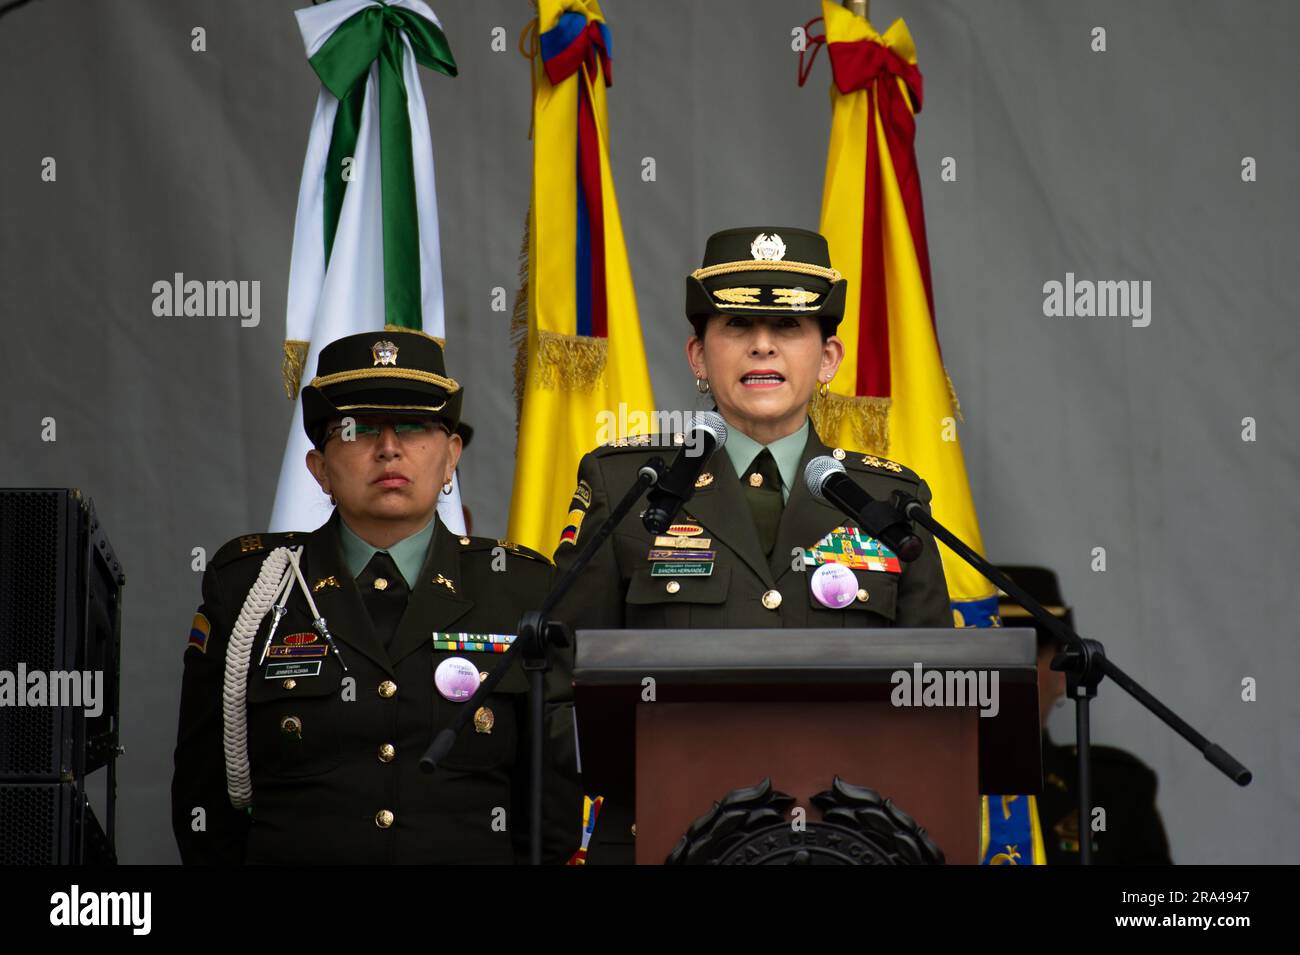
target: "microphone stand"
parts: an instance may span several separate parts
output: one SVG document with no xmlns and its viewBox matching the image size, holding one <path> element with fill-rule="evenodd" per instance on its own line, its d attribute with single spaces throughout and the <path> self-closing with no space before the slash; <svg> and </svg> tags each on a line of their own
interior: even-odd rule
<svg viewBox="0 0 1300 955">
<path fill-rule="evenodd" d="M 1219 745 L 1211 742 L 1144 688 L 1108 658 L 1100 641 L 1084 638 L 1053 616 L 1035 599 L 936 520 L 918 499 L 905 491 L 893 491 L 893 506 L 906 517 L 926 527 L 960 557 L 1010 596 L 1040 624 L 1059 637 L 1067 647 L 1052 660 L 1051 668 L 1067 674 L 1067 693 L 1075 701 L 1079 794 L 1078 822 L 1080 839 L 1081 864 L 1090 865 L 1092 860 L 1090 819 L 1091 777 L 1090 704 L 1103 677 L 1108 676 L 1138 702 L 1191 744 L 1214 766 L 1240 786 L 1249 785 L 1253 774 Z"/>
<path fill-rule="evenodd" d="M 432 773 L 451 749 L 470 717 L 494 690 L 518 657 L 523 659 L 522 667 L 529 676 L 529 706 L 531 721 L 529 791 L 530 821 L 530 865 L 541 865 L 544 746 L 544 677 L 549 668 L 549 648 L 568 648 L 571 640 L 569 628 L 561 622 L 550 620 L 548 615 L 570 589 L 604 542 L 646 491 L 660 480 L 667 469 L 663 460 L 657 456 L 642 465 L 636 481 L 598 529 L 584 544 L 573 562 L 548 593 L 539 610 L 526 612 L 520 619 L 515 640 L 464 705 L 450 725 L 435 733 L 419 765 L 424 772 Z"/>
</svg>

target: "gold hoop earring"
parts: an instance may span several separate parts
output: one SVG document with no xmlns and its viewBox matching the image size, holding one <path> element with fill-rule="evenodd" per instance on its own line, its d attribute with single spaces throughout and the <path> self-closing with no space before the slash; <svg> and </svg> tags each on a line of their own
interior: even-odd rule
<svg viewBox="0 0 1300 955">
<path fill-rule="evenodd" d="M 710 382 L 705 378 L 697 377 L 696 382 L 697 391 L 701 394 L 709 394 L 711 390 Z"/>
<path fill-rule="evenodd" d="M 829 383 L 825 381 L 822 381 L 818 390 L 818 395 L 822 398 L 826 398 L 829 393 Z"/>
</svg>

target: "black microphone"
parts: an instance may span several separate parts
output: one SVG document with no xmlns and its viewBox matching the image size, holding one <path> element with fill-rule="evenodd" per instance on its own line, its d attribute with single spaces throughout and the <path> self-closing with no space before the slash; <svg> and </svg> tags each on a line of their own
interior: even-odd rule
<svg viewBox="0 0 1300 955">
<path fill-rule="evenodd" d="M 642 517 L 645 528 L 655 534 L 665 533 L 682 505 L 693 495 L 695 484 L 711 456 L 726 443 L 727 427 L 721 415 L 715 412 L 701 412 L 692 416 L 685 437 L 685 443 L 672 462 L 667 472 L 647 496 L 648 505 Z"/>
<path fill-rule="evenodd" d="M 823 455 L 809 461 L 804 471 L 805 483 L 814 498 L 838 508 L 846 515 L 857 520 L 863 529 L 886 545 L 904 562 L 910 562 L 919 557 L 923 549 L 923 541 L 914 533 L 910 523 L 890 504 L 877 500 L 853 481 L 842 464 L 830 456 Z"/>
</svg>

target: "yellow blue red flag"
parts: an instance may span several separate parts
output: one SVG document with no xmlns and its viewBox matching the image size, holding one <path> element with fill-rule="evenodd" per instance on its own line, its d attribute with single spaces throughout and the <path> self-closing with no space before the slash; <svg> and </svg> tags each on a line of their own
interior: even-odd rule
<svg viewBox="0 0 1300 955">
<path fill-rule="evenodd" d="M 594 445 L 626 435 L 609 433 L 609 421 L 628 422 L 627 433 L 646 433 L 654 426 L 653 398 L 610 163 L 606 92 L 612 81 L 612 35 L 596 0 L 539 0 L 535 42 L 530 50 L 533 76 L 533 185 L 514 320 L 517 349 L 515 371 L 518 418 L 517 460 L 510 516 L 510 537 L 547 554 L 562 540 L 579 461 Z"/>
<path fill-rule="evenodd" d="M 824 42 L 832 67 L 832 121 L 820 222 L 833 264 L 850 284 L 840 331 L 847 354 L 826 398 L 816 400 L 812 412 L 822 439 L 830 443 L 886 455 L 918 471 L 932 487 L 934 516 L 980 554 L 984 550 L 957 428 L 961 411 L 943 362 L 937 331 L 919 171 L 914 150 L 915 116 L 923 105 L 923 82 L 912 38 L 904 21 L 898 18 L 882 35 L 867 19 L 830 0 L 822 0 L 825 34 L 815 38 L 814 55 Z M 984 796 L 981 857 L 984 862 L 1044 863 L 1033 796 Z M 998 626 L 996 588 L 945 546 L 940 546 L 956 627 Z"/>
</svg>

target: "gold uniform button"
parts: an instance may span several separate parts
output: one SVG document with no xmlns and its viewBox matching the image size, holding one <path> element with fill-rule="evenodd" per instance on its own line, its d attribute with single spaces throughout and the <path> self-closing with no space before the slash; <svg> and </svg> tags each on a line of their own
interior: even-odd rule
<svg viewBox="0 0 1300 955">
<path fill-rule="evenodd" d="M 665 586 L 666 593 L 675 594 L 679 592 L 681 584 L 675 580 L 670 580 Z"/>
<path fill-rule="evenodd" d="M 841 448 L 835 448 L 832 452 L 832 456 L 837 460 L 843 461 L 846 456 L 846 452 Z"/>
<path fill-rule="evenodd" d="M 869 598 L 869 592 L 865 589 L 859 589 L 857 592 L 857 600 L 860 602 L 868 602 Z"/>
<path fill-rule="evenodd" d="M 376 577 L 373 583 L 374 590 L 382 591 L 386 590 L 388 586 L 388 581 L 382 577 Z"/>
<path fill-rule="evenodd" d="M 634 838 L 636 835 L 636 826 L 634 822 L 630 827 L 631 834 Z"/>
<path fill-rule="evenodd" d="M 378 811 L 374 817 L 376 826 L 382 829 L 387 829 L 391 827 L 395 820 L 394 814 L 387 809 Z"/>
<path fill-rule="evenodd" d="M 762 604 L 766 609 L 775 610 L 781 605 L 782 600 L 782 596 L 779 591 L 773 590 L 768 590 L 762 596 L 761 600 Z"/>
<path fill-rule="evenodd" d="M 480 682 L 485 681 L 489 675 L 487 671 L 480 671 L 479 678 Z"/>
<path fill-rule="evenodd" d="M 295 688 L 297 684 L 295 679 L 290 678 L 283 681 L 282 685 L 284 689 L 291 690 Z"/>
<path fill-rule="evenodd" d="M 378 757 L 381 762 L 388 763 L 392 761 L 395 757 L 395 748 L 392 744 L 386 743 L 379 747 L 378 753 Z"/>
<path fill-rule="evenodd" d="M 397 693 L 397 686 L 392 680 L 384 680 L 378 687 L 378 693 L 383 698 L 391 698 Z"/>
<path fill-rule="evenodd" d="M 464 546 L 468 545 L 472 542 L 469 537 L 461 537 L 459 540 L 460 544 Z"/>
<path fill-rule="evenodd" d="M 763 482 L 763 477 L 761 473 L 755 472 L 749 476 L 748 481 L 751 487 L 758 488 L 762 486 Z"/>
</svg>

